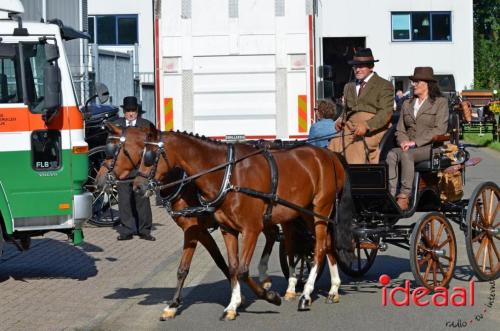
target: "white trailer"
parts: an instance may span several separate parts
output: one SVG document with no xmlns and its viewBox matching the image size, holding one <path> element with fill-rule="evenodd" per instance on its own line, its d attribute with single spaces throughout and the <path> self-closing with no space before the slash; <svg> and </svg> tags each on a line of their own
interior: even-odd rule
<svg viewBox="0 0 500 331">
<path fill-rule="evenodd" d="M 244 135 L 246 139 L 265 138 L 293 139 L 306 137 L 313 117 L 314 93 L 314 58 L 313 11 L 312 0 L 255 0 L 249 1 L 227 0 L 163 0 L 157 10 L 155 21 L 155 48 L 157 123 L 162 130 L 185 130 L 221 139 L 231 135 Z"/>
</svg>

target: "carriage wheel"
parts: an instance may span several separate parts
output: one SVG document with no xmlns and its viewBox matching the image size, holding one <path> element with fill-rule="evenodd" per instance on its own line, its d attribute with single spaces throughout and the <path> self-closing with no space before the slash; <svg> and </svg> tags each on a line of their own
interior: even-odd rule
<svg viewBox="0 0 500 331">
<path fill-rule="evenodd" d="M 452 277 L 456 263 L 456 240 L 452 226 L 442 213 L 433 212 L 425 215 L 417 222 L 411 234 L 410 243 L 410 264 L 412 272 L 418 285 L 423 286 L 433 291 L 437 286 L 446 287 L 449 283 Z"/>
<path fill-rule="evenodd" d="M 497 247 L 500 241 L 500 189 L 494 182 L 486 182 L 478 186 L 472 195 L 468 205 L 466 218 L 467 222 L 466 243 L 467 252 L 470 264 L 478 279 L 485 281 L 498 278 L 500 274 L 500 255 Z"/>
<path fill-rule="evenodd" d="M 87 190 L 93 194 L 92 211 L 92 216 L 88 222 L 96 226 L 103 227 L 109 227 L 119 223 L 118 200 L 118 196 L 116 187 L 112 187 L 111 191 L 97 189 L 95 183 L 96 176 L 102 162 L 105 158 L 105 146 L 99 146 L 91 150 L 88 155 L 89 161 L 89 166 L 88 179 L 84 186 Z"/>
<path fill-rule="evenodd" d="M 359 242 L 357 239 L 354 252 L 355 257 L 353 261 L 352 260 L 349 266 L 340 259 L 337 260 L 338 265 L 342 272 L 346 274 L 351 277 L 359 277 L 364 275 L 370 269 L 374 262 L 377 255 L 380 239 L 379 237 L 369 236 L 370 241 L 366 242 Z"/>
</svg>

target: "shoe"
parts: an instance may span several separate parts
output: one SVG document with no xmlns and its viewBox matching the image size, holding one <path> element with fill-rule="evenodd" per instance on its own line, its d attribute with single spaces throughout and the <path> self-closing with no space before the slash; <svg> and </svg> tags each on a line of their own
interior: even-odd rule
<svg viewBox="0 0 500 331">
<path fill-rule="evenodd" d="M 124 235 L 122 234 L 118 236 L 117 239 L 117 240 L 122 241 L 129 240 L 133 239 L 133 235 L 132 234 Z"/>
<path fill-rule="evenodd" d="M 139 234 L 140 239 L 141 239 L 149 241 L 155 241 L 156 239 L 155 237 L 150 234 Z"/>
<path fill-rule="evenodd" d="M 409 206 L 409 199 L 406 195 L 402 194 L 399 194 L 397 197 L 397 203 L 399 207 L 402 211 L 404 211 L 408 210 Z"/>
</svg>

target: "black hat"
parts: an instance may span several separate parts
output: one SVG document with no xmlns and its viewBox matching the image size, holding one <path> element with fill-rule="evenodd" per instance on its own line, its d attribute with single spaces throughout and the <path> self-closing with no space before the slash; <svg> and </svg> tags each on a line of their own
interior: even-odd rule
<svg viewBox="0 0 500 331">
<path fill-rule="evenodd" d="M 364 48 L 356 51 L 351 61 L 348 61 L 348 64 L 352 65 L 361 64 L 372 64 L 379 61 L 374 59 L 372 52 L 370 48 Z"/>
<path fill-rule="evenodd" d="M 139 109 L 139 105 L 135 96 L 128 96 L 123 99 L 123 105 L 120 106 L 125 110 L 123 111 L 138 111 Z"/>
</svg>

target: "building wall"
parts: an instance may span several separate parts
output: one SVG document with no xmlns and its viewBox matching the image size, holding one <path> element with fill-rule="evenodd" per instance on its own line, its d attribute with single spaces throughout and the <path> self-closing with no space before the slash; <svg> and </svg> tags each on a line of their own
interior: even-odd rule
<svg viewBox="0 0 500 331">
<path fill-rule="evenodd" d="M 383 0 L 360 0 L 340 1 L 318 0 L 318 26 L 316 32 L 320 31 L 322 37 L 366 37 L 366 46 L 372 48 L 375 58 L 380 59 L 375 68 L 382 77 L 389 78 L 395 76 L 407 76 L 412 74 L 414 66 L 432 66 L 437 74 L 454 74 L 457 90 L 461 90 L 473 84 L 473 19 L 472 0 L 409 0 L 405 1 Z M 447 42 L 391 42 L 391 15 L 392 11 L 451 11 L 452 42 Z M 321 62 L 321 52 L 317 52 L 317 61 Z"/>
<path fill-rule="evenodd" d="M 153 0 L 88 0 L 88 16 L 114 14 L 112 15 L 129 14 L 138 14 L 138 25 L 139 29 L 138 38 L 139 47 L 138 54 L 138 72 L 153 72 L 154 58 L 153 47 L 154 49 L 153 18 Z M 99 46 L 103 49 L 122 52 L 133 51 L 134 46 L 119 46 Z"/>
<path fill-rule="evenodd" d="M 83 25 L 82 8 L 85 1 L 83 0 L 20 0 L 23 4 L 25 11 L 22 18 L 26 21 L 34 21 L 39 22 L 45 15 L 45 19 L 48 20 L 56 18 L 60 19 L 66 25 L 74 28 L 77 30 L 83 30 Z M 74 40 L 68 41 L 64 45 L 73 76 L 78 76 L 82 73 L 81 40 Z M 44 2 L 46 5 L 45 12 L 44 14 L 43 6 Z"/>
</svg>

